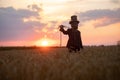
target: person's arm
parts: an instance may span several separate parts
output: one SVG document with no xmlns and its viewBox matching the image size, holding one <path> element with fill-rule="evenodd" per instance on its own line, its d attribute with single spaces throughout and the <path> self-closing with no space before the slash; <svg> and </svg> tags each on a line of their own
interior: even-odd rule
<svg viewBox="0 0 120 80">
<path fill-rule="evenodd" d="M 68 29 L 66 32 L 63 27 L 65 26 L 61 25 L 60 27 L 60 31 L 64 33 L 62 34 L 68 34 Z"/>
</svg>

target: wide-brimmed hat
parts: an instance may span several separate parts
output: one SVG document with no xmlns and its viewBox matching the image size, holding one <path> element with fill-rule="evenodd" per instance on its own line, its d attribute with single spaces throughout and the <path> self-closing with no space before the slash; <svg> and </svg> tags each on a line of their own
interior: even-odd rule
<svg viewBox="0 0 120 80">
<path fill-rule="evenodd" d="M 71 24 L 74 22 L 80 23 L 79 22 L 77 19 L 77 17 L 78 16 L 74 15 L 72 16 L 71 17 L 71 21 L 68 23 Z"/>
</svg>

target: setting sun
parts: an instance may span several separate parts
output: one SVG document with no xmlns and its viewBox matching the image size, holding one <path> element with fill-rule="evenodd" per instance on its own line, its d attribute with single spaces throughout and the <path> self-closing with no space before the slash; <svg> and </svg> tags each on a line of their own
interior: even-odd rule
<svg viewBox="0 0 120 80">
<path fill-rule="evenodd" d="M 34 44 L 37 46 L 44 46 L 42 47 L 50 46 L 54 46 L 56 43 L 56 41 L 51 39 L 45 38 L 41 38 L 43 39 L 37 40 Z"/>
<path fill-rule="evenodd" d="M 41 45 L 44 46 L 48 46 L 48 41 L 45 40 L 41 42 Z"/>
<path fill-rule="evenodd" d="M 50 46 L 49 43 L 49 41 L 47 40 L 39 40 L 35 42 L 35 45 L 40 46 Z"/>
</svg>

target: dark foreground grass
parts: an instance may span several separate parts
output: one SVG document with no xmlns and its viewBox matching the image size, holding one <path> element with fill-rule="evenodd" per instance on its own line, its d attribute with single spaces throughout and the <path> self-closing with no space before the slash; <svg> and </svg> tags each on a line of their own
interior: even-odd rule
<svg viewBox="0 0 120 80">
<path fill-rule="evenodd" d="M 10 49 L 10 48 L 5 49 L 5 48 L 0 50 L 0 80 L 120 80 L 120 47 L 118 46 L 101 46 L 97 47 L 93 46 L 95 47 L 86 47 L 78 53 L 68 53 L 67 49 L 65 48 L 36 48 L 18 49 L 14 48 Z"/>
</svg>

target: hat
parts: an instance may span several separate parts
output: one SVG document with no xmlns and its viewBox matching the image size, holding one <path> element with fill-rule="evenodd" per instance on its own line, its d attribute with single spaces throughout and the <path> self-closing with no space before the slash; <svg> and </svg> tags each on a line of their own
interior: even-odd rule
<svg viewBox="0 0 120 80">
<path fill-rule="evenodd" d="M 72 22 L 76 22 L 79 23 L 78 19 L 77 21 L 77 17 L 78 16 L 75 15 L 71 16 L 71 21 L 68 23 L 71 24 Z"/>
</svg>

